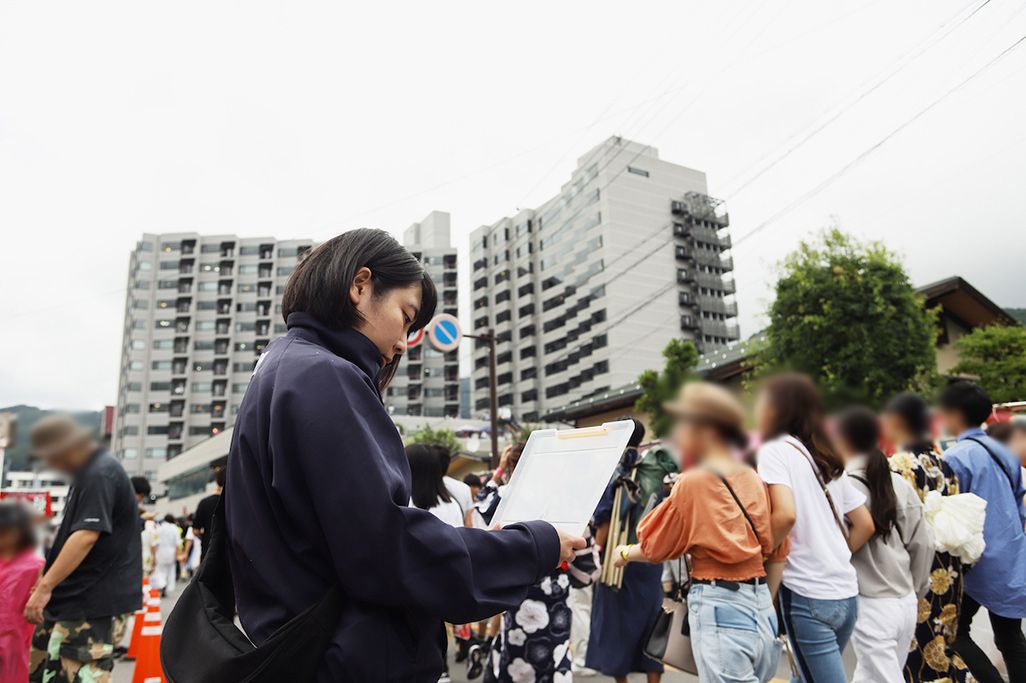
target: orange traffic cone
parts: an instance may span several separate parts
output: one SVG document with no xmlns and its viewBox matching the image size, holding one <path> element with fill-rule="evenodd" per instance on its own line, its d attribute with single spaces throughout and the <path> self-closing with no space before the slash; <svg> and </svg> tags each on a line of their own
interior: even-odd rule
<svg viewBox="0 0 1026 683">
<path fill-rule="evenodd" d="M 142 628 L 140 635 L 141 640 L 138 651 L 138 656 L 133 674 L 132 683 L 166 683 L 160 661 L 160 637 L 162 628 L 158 622 L 154 625 L 147 625 Z"/>
<path fill-rule="evenodd" d="M 132 637 L 124 659 L 132 660 L 138 658 L 139 647 L 142 629 L 146 626 L 160 625 L 161 620 L 159 591 L 155 589 L 149 589 L 149 597 L 145 599 L 143 609 L 135 612 Z M 148 581 L 143 583 L 148 587 Z"/>
</svg>

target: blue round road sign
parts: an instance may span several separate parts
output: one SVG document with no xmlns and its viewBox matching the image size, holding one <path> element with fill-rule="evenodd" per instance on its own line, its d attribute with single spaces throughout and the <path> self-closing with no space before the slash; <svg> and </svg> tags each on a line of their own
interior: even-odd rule
<svg viewBox="0 0 1026 683">
<path fill-rule="evenodd" d="M 458 348 L 462 336 L 458 320 L 454 316 L 442 313 L 435 316 L 427 327 L 428 335 L 433 346 L 440 351 L 445 352 L 453 351 Z"/>
</svg>

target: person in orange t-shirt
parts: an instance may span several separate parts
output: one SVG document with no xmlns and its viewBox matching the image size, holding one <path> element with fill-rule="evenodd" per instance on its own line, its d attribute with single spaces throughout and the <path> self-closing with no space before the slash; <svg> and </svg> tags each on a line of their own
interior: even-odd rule
<svg viewBox="0 0 1026 683">
<path fill-rule="evenodd" d="M 707 682 L 746 680 L 769 681 L 776 672 L 780 651 L 776 643 L 777 625 L 766 568 L 767 562 L 779 567 L 787 555 L 788 540 L 774 549 L 770 518 L 770 502 L 767 490 L 757 473 L 735 455 L 748 441 L 743 428 L 743 410 L 737 399 L 722 387 L 704 382 L 691 382 L 683 388 L 677 401 L 666 408 L 675 417 L 674 444 L 689 469 L 678 479 L 667 499 L 641 521 L 638 528 L 639 545 L 620 546 L 616 552 L 618 566 L 635 561 L 657 563 L 687 555 L 691 556 L 691 584 L 688 601 L 692 643 L 700 680 Z"/>
</svg>

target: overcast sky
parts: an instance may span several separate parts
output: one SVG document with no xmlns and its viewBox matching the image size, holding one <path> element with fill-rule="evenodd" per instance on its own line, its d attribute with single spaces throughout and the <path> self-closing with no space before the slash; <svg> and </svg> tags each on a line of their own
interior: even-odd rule
<svg viewBox="0 0 1026 683">
<path fill-rule="evenodd" d="M 86 409 L 115 403 L 128 254 L 142 232 L 187 231 L 321 238 L 361 225 L 400 231 L 433 209 L 450 211 L 460 248 L 471 230 L 555 195 L 579 155 L 613 133 L 656 146 L 662 158 L 706 171 L 711 195 L 728 198 L 734 240 L 759 227 L 734 250 L 743 335 L 758 329 L 774 279 L 774 264 L 802 238 L 832 223 L 901 252 L 917 285 L 958 273 L 1004 306 L 1026 306 L 1022 258 L 1026 255 L 1026 44 L 1008 54 L 817 192 L 810 192 L 1026 34 L 1024 3 L 992 0 L 962 25 L 958 23 L 985 0 L 852 1 L 562 2 L 455 2 L 273 3 L 33 2 L 0 3 L 0 403 Z M 748 185 L 744 181 L 839 111 L 838 118 Z"/>
</svg>

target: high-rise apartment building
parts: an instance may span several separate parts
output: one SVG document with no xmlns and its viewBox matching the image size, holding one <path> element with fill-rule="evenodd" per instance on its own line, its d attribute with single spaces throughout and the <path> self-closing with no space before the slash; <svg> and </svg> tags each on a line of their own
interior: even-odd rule
<svg viewBox="0 0 1026 683">
<path fill-rule="evenodd" d="M 613 136 L 584 155 L 558 195 L 540 206 L 477 229 L 471 236 L 472 319 L 474 331 L 493 328 L 497 336 L 498 404 L 523 421 L 535 421 L 548 410 L 634 381 L 643 370 L 662 366 L 661 352 L 671 338 L 691 339 L 705 352 L 739 339 L 733 280 L 727 217 L 718 201 L 708 196 L 704 173 L 659 159 L 656 149 Z M 488 349 L 478 342 L 473 350 L 473 408 L 477 413 L 488 409 Z"/>
<path fill-rule="evenodd" d="M 454 417 L 460 415 L 459 352 L 442 353 L 433 348 L 426 338 L 421 344 L 409 350 L 387 391 L 385 403 L 394 414 L 439 417 Z M 403 243 L 423 264 L 435 283 L 438 293 L 438 311 L 458 316 L 457 273 L 457 249 L 451 245 L 450 216 L 445 212 L 434 211 L 421 221 L 410 226 L 404 233 Z"/>
<path fill-rule="evenodd" d="M 142 474 L 154 481 L 159 464 L 232 424 L 258 356 L 269 341 L 286 331 L 281 319 L 280 302 L 285 283 L 303 254 L 313 246 L 311 241 L 178 233 L 143 235 L 130 257 L 116 423 L 111 446 L 130 474 Z"/>
</svg>

